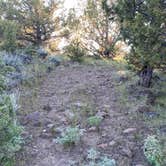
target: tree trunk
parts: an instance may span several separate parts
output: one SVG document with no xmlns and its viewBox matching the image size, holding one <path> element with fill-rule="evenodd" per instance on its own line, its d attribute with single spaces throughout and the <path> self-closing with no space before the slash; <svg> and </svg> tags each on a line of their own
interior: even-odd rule
<svg viewBox="0 0 166 166">
<path fill-rule="evenodd" d="M 41 45 L 42 43 L 41 35 L 42 36 L 40 25 L 37 25 L 36 32 L 36 45 Z"/>
<path fill-rule="evenodd" d="M 152 68 L 149 66 L 145 66 L 140 73 L 140 82 L 139 82 L 141 86 L 149 88 L 147 87 L 150 87 L 152 76 L 153 72 L 153 68 Z"/>
</svg>

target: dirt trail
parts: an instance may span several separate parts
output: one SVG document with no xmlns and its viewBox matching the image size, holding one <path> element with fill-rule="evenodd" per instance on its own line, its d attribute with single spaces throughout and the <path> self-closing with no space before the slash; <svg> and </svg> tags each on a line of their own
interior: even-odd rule
<svg viewBox="0 0 166 166">
<path fill-rule="evenodd" d="M 34 99 L 36 102 L 34 107 L 26 101 L 22 108 L 24 112 L 21 116 L 21 122 L 25 129 L 24 135 L 26 144 L 18 158 L 17 166 L 71 166 L 71 161 L 75 161 L 75 166 L 82 166 L 86 159 L 87 154 L 87 150 L 93 147 L 97 148 L 101 153 L 113 158 L 117 161 L 117 166 L 135 166 L 139 165 L 147 166 L 144 159 L 141 147 L 142 141 L 140 143 L 139 134 L 144 132 L 143 126 L 139 122 L 134 119 L 130 118 L 130 114 L 127 110 L 123 109 L 119 106 L 114 86 L 115 81 L 113 75 L 116 71 L 110 66 L 96 66 L 73 64 L 69 64 L 67 65 L 62 65 L 58 67 L 44 79 Z M 86 130 L 79 145 L 69 148 L 65 148 L 61 145 L 56 144 L 54 140 L 60 135 L 62 129 L 72 124 L 73 115 L 73 109 L 80 107 L 88 107 L 89 111 L 93 111 L 104 117 L 100 126 L 100 130 L 98 131 L 85 125 L 85 117 L 78 117 L 78 123 L 80 127 L 86 129 Z M 27 109 L 31 112 L 26 113 Z"/>
</svg>

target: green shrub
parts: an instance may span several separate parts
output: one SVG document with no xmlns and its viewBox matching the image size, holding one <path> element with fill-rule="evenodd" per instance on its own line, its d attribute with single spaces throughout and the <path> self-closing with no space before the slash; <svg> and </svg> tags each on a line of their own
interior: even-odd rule
<svg viewBox="0 0 166 166">
<path fill-rule="evenodd" d="M 75 144 L 80 141 L 81 137 L 83 134 L 83 130 L 81 130 L 77 127 L 69 127 L 64 131 L 62 133 L 60 138 L 59 136 L 56 140 L 56 142 L 64 145 L 65 146 L 70 146 Z"/>
<path fill-rule="evenodd" d="M 4 78 L 5 78 L 2 74 L 1 70 L 3 70 L 3 68 L 0 68 L 0 88 L 1 92 L 0 97 L 0 163 L 4 166 L 11 166 L 15 163 L 13 163 L 13 159 L 15 155 L 16 152 L 20 150 L 22 141 L 21 134 L 22 128 L 17 124 L 15 112 L 17 111 L 18 107 L 15 96 L 13 95 L 6 95 L 5 90 L 4 82 L 5 82 Z"/>
<path fill-rule="evenodd" d="M 131 0 L 133 1 L 125 0 L 117 0 L 115 7 L 115 12 L 118 16 L 120 31 L 123 38 L 126 42 L 131 47 L 130 52 L 126 58 L 128 63 L 133 65 L 134 69 L 139 72 L 139 84 L 145 87 L 150 87 L 152 80 L 153 73 L 155 69 L 162 69 L 165 65 L 166 58 L 165 53 L 166 53 L 165 40 L 165 36 L 162 34 L 165 34 L 165 25 L 163 21 L 166 17 L 166 12 L 163 12 L 165 8 L 165 0 L 149 0 L 139 1 Z"/>
<path fill-rule="evenodd" d="M 145 140 L 143 150 L 144 150 L 144 154 L 148 161 L 148 162 L 154 166 L 162 166 L 163 162 L 163 154 L 161 146 L 159 140 L 155 137 L 157 136 L 152 135 L 154 136 L 148 136 Z"/>
<path fill-rule="evenodd" d="M 14 110 L 14 106 L 12 104 L 11 99 L 10 97 L 5 95 L 3 97 L 1 94 L 0 105 L 0 131 L 1 135 L 0 136 L 0 162 L 4 164 L 5 165 L 4 161 L 5 162 L 9 162 L 14 156 L 16 152 L 20 150 L 21 146 L 20 145 L 22 142 L 21 136 L 20 136 L 22 129 L 18 124 L 17 126 L 16 119 Z"/>
<path fill-rule="evenodd" d="M 100 161 L 97 163 L 97 166 L 116 166 L 116 163 L 114 159 L 111 159 L 106 156 L 104 157 L 102 157 Z"/>
<path fill-rule="evenodd" d="M 2 49 L 7 50 L 5 51 L 11 52 L 15 51 L 15 50 L 17 46 L 16 39 L 18 27 L 16 23 L 12 21 L 4 21 L 0 23 L 2 24 L 1 25 L 3 28 L 3 38 Z"/>
<path fill-rule="evenodd" d="M 92 148 L 88 150 L 88 153 L 87 158 L 93 161 L 94 161 L 98 158 L 100 153 L 96 150 Z"/>
<path fill-rule="evenodd" d="M 34 55 L 38 56 L 37 55 L 37 50 L 36 52 L 37 48 L 36 47 L 32 45 L 27 45 L 29 46 L 24 47 L 24 50 L 25 54 L 28 54 L 33 56 Z"/>
<path fill-rule="evenodd" d="M 102 157 L 104 156 L 101 156 L 99 152 L 92 148 L 89 150 L 88 149 L 88 153 L 87 157 L 89 160 L 89 161 L 88 165 L 85 166 L 116 166 L 116 163 L 114 159 L 111 159 L 106 156 Z"/>
<path fill-rule="evenodd" d="M 66 46 L 65 50 L 65 54 L 70 57 L 71 60 L 74 61 L 81 62 L 82 61 L 82 57 L 86 54 L 86 51 L 81 47 L 79 42 L 74 41 L 69 44 L 71 45 Z"/>
<path fill-rule="evenodd" d="M 93 126 L 99 127 L 100 124 L 102 120 L 102 118 L 97 116 L 92 116 L 88 118 L 87 121 L 88 125 Z"/>
<path fill-rule="evenodd" d="M 3 77 L 0 77 L 0 94 L 5 88 L 5 86 Z"/>
</svg>

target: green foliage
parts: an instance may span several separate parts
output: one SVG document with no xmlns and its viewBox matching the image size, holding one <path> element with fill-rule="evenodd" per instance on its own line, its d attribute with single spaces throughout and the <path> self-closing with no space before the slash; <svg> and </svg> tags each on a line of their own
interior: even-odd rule
<svg viewBox="0 0 166 166">
<path fill-rule="evenodd" d="M 133 65 L 137 71 L 142 71 L 144 76 L 149 74 L 149 78 L 147 79 L 147 83 L 143 82 L 148 86 L 151 79 L 151 72 L 156 68 L 163 68 L 166 64 L 166 49 L 165 44 L 166 46 L 166 40 L 165 36 L 166 30 L 165 26 L 166 18 L 166 11 L 164 10 L 165 6 L 164 1 L 158 0 L 151 0 L 139 1 L 131 0 L 133 1 L 123 0 L 118 0 L 115 8 L 121 25 L 121 34 L 123 38 L 131 47 L 131 53 L 127 56 L 128 63 Z"/>
<path fill-rule="evenodd" d="M 92 116 L 87 119 L 87 123 L 91 126 L 94 126 L 99 127 L 100 124 L 102 120 L 102 118 L 97 116 Z"/>
<path fill-rule="evenodd" d="M 81 137 L 83 134 L 83 130 L 81 130 L 77 127 L 69 127 L 64 131 L 62 132 L 61 137 L 56 139 L 56 142 L 64 145 L 65 146 L 70 146 L 75 144 L 80 141 Z"/>
<path fill-rule="evenodd" d="M 37 48 L 33 45 L 28 45 L 28 46 L 24 48 L 24 50 L 25 54 L 32 55 L 32 56 L 37 55 Z"/>
<path fill-rule="evenodd" d="M 87 158 L 90 160 L 87 166 L 116 166 L 116 163 L 114 159 L 111 159 L 106 156 L 99 157 L 100 155 L 100 153 L 94 149 L 92 147 L 89 151 L 88 149 L 88 154 Z"/>
<path fill-rule="evenodd" d="M 88 153 L 87 158 L 93 161 L 94 161 L 98 158 L 100 153 L 94 149 L 92 148 L 88 150 Z"/>
<path fill-rule="evenodd" d="M 14 110 L 14 106 L 12 104 L 11 99 L 10 97 L 5 95 L 6 96 L 1 96 L 0 105 L 0 133 L 1 131 L 0 140 L 0 162 L 4 164 L 12 159 L 17 151 L 19 151 L 21 147 L 20 144 L 22 143 L 22 139 L 20 136 L 22 129 L 18 124 L 17 126 L 16 119 Z"/>
<path fill-rule="evenodd" d="M 115 47 L 115 45 L 118 39 L 119 33 L 118 31 L 115 31 L 114 17 L 115 15 L 111 12 L 112 8 L 107 6 L 107 1 L 105 0 L 87 0 L 87 5 L 86 5 L 84 14 L 83 19 L 83 25 L 82 25 L 85 32 L 84 34 L 83 32 L 84 43 L 85 47 L 89 50 L 90 53 L 96 56 L 104 56 L 109 57 L 114 55 Z M 118 29 L 118 27 L 115 28 Z"/>
<path fill-rule="evenodd" d="M 101 161 L 100 160 L 97 164 L 97 166 L 115 166 L 116 164 L 115 160 L 113 159 L 111 159 L 107 157 L 103 157 L 102 156 Z"/>
<path fill-rule="evenodd" d="M 147 159 L 149 162 L 151 164 L 155 166 L 162 166 L 163 162 L 163 154 L 160 142 L 159 141 L 156 137 L 157 136 L 152 135 L 154 136 L 148 136 L 145 141 L 143 151 L 144 149 L 144 154 Z"/>
<path fill-rule="evenodd" d="M 1 25 L 3 30 L 2 32 L 3 34 L 3 39 L 1 48 L 9 52 L 13 52 L 16 49 L 17 45 L 16 39 L 18 27 L 16 23 L 12 21 L 1 21 Z"/>
<path fill-rule="evenodd" d="M 81 47 L 79 42 L 75 41 L 73 41 L 69 44 L 71 45 L 66 46 L 65 50 L 65 54 L 69 56 L 72 61 L 76 61 L 81 62 L 82 61 L 82 57 L 86 55 L 86 51 Z"/>
<path fill-rule="evenodd" d="M 14 95 L 7 95 L 4 93 L 5 89 L 4 82 L 5 77 L 1 74 L 3 73 L 4 74 L 1 70 L 5 69 L 4 68 L 0 68 L 0 88 L 1 92 L 0 99 L 0 140 L 0 163 L 5 166 L 11 166 L 15 163 L 13 163 L 13 159 L 15 155 L 16 152 L 20 150 L 21 146 L 19 145 L 22 143 L 22 139 L 20 135 L 22 130 L 22 128 L 17 124 L 16 119 L 15 111 L 17 111 L 18 107 Z"/>
<path fill-rule="evenodd" d="M 5 82 L 3 77 L 1 75 L 0 78 L 0 93 L 2 93 L 5 88 L 5 83 L 4 85 Z"/>
<path fill-rule="evenodd" d="M 0 60 L 0 93 L 2 94 L 5 89 L 6 89 L 5 80 L 5 75 L 7 72 L 13 70 L 9 67 L 5 66 L 1 59 Z"/>
<path fill-rule="evenodd" d="M 46 4 L 43 0 L 18 0 L 20 1 L 15 0 L 11 0 L 5 1 L 7 0 L 1 0 L 0 3 L 0 10 L 2 16 L 3 14 L 3 20 L 11 20 L 15 22 L 19 27 L 20 31 L 19 32 L 18 39 L 27 41 L 37 45 L 41 44 L 42 42 L 50 38 L 51 33 L 55 30 L 55 25 L 59 25 L 58 24 L 59 19 L 55 18 L 56 17 L 53 18 L 54 11 L 57 10 L 57 1 L 48 0 Z"/>
</svg>

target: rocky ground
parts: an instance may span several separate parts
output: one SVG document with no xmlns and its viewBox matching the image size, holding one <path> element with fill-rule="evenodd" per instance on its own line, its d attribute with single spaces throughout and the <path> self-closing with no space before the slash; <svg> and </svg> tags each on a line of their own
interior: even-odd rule
<svg viewBox="0 0 166 166">
<path fill-rule="evenodd" d="M 19 114 L 19 119 L 24 127 L 24 131 L 23 135 L 26 143 L 17 158 L 16 166 L 70 166 L 73 161 L 76 166 L 83 166 L 87 159 L 87 151 L 92 147 L 111 158 L 115 159 L 117 163 L 117 166 L 148 166 L 148 165 L 144 157 L 142 147 L 145 136 L 150 132 L 142 121 L 134 116 L 135 112 L 124 107 L 119 103 L 117 90 L 114 76 L 119 72 L 111 66 L 107 65 L 92 66 L 92 65 L 70 64 L 71 63 L 59 66 L 42 80 L 39 87 L 22 88 L 22 96 L 21 111 Z M 62 130 L 68 126 L 72 125 L 77 113 L 77 121 L 75 123 L 81 128 L 85 130 L 80 142 L 74 146 L 66 148 L 54 141 L 60 135 Z M 87 116 L 80 111 L 84 110 L 90 111 L 103 118 L 98 130 L 96 127 L 90 127 L 85 124 Z"/>
</svg>

